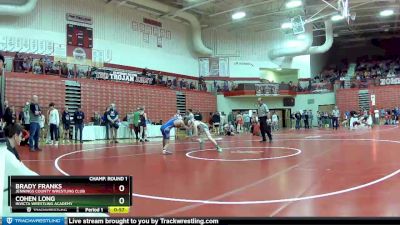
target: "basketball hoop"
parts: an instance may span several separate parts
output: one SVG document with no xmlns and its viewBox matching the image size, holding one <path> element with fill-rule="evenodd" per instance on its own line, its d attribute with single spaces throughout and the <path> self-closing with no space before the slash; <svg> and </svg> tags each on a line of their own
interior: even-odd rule
<svg viewBox="0 0 400 225">
<path fill-rule="evenodd" d="M 338 8 L 342 16 L 347 22 L 347 24 L 350 24 L 350 19 L 349 4 L 348 0 L 339 0 L 338 3 L 339 7 Z"/>
</svg>

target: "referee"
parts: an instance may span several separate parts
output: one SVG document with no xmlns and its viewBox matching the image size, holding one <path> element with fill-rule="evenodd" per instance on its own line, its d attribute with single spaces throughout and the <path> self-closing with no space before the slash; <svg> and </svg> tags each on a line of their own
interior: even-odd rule
<svg viewBox="0 0 400 225">
<path fill-rule="evenodd" d="M 258 113 L 260 124 L 260 128 L 262 136 L 262 140 L 259 142 L 266 142 L 266 138 L 265 134 L 267 133 L 269 140 L 270 144 L 272 142 L 271 127 L 271 126 L 268 122 L 267 124 L 267 119 L 269 119 L 269 110 L 266 104 L 264 103 L 263 102 L 262 98 L 258 98 L 259 107 L 258 109 Z"/>
</svg>

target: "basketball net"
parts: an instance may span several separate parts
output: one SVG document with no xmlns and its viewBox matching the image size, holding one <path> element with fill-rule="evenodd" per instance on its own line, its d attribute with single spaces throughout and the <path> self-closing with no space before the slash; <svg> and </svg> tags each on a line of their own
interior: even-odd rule
<svg viewBox="0 0 400 225">
<path fill-rule="evenodd" d="M 350 24 L 350 19 L 349 4 L 349 0 L 338 0 L 338 9 L 340 10 L 342 17 L 346 20 L 348 25 Z"/>
</svg>

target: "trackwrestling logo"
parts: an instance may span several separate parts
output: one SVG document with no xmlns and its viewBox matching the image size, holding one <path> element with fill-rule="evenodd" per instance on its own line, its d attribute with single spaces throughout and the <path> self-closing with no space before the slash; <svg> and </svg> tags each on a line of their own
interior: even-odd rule
<svg viewBox="0 0 400 225">
<path fill-rule="evenodd" d="M 9 225 L 64 225 L 64 221 L 65 219 L 61 217 L 55 217 L 51 218 L 45 217 L 4 217 L 2 222 L 3 222 L 4 225 L 6 224 Z"/>
</svg>

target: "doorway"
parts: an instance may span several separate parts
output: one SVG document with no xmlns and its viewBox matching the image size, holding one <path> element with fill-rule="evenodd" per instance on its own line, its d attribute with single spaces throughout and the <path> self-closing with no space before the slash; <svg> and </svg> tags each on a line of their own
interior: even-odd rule
<svg viewBox="0 0 400 225">
<path fill-rule="evenodd" d="M 270 109 L 271 115 L 275 112 L 279 119 L 279 128 L 285 128 L 290 127 L 290 121 L 291 109 L 284 109 L 280 108 L 282 109 Z"/>
</svg>

